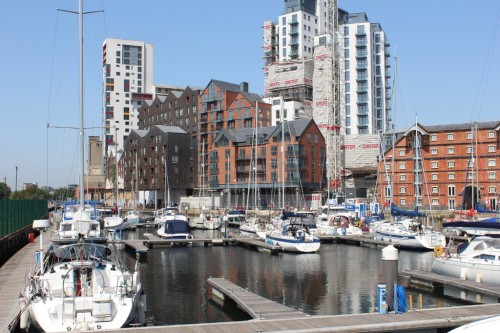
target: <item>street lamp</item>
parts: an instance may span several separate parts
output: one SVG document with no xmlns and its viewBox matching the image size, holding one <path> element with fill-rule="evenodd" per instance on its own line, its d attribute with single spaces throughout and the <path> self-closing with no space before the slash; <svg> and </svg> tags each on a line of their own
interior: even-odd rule
<svg viewBox="0 0 500 333">
<path fill-rule="evenodd" d="M 17 179 L 18 171 L 18 167 L 17 166 L 15 167 L 16 171 L 16 175 L 15 188 L 15 192 L 17 192 Z"/>
</svg>

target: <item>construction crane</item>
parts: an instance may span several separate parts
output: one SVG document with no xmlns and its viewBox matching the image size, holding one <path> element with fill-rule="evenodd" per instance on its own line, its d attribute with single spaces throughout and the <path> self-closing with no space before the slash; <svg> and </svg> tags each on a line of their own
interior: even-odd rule
<svg viewBox="0 0 500 333">
<path fill-rule="evenodd" d="M 343 195 L 344 191 L 343 187 L 342 174 L 341 146 L 340 94 L 339 42 L 338 31 L 339 21 L 338 4 L 338 0 L 327 0 L 327 19 L 328 35 L 330 39 L 329 48 L 331 67 L 331 79 L 329 80 L 328 103 L 327 154 L 327 164 L 328 190 L 328 199 L 330 199 L 330 191 L 333 191 L 333 197 L 338 197 Z"/>
</svg>

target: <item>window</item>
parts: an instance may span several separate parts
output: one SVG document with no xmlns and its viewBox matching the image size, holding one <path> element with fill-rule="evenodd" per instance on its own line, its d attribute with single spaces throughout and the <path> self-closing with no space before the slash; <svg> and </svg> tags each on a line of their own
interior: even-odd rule
<svg viewBox="0 0 500 333">
<path fill-rule="evenodd" d="M 495 152 L 495 146 L 493 145 L 489 145 L 488 148 L 488 152 Z"/>
<path fill-rule="evenodd" d="M 473 139 L 473 133 L 472 132 L 468 132 L 467 135 L 467 139 L 469 140 Z"/>
<path fill-rule="evenodd" d="M 448 161 L 448 168 L 454 168 L 455 166 L 455 162 L 453 161 Z"/>
<path fill-rule="evenodd" d="M 400 204 L 401 206 L 405 206 L 406 204 L 406 199 L 400 199 Z"/>
<path fill-rule="evenodd" d="M 399 176 L 400 180 L 401 181 L 405 181 L 406 179 L 406 175 L 404 174 L 402 174 Z"/>
<path fill-rule="evenodd" d="M 496 193 L 496 188 L 495 186 L 491 186 L 489 187 L 488 188 L 488 192 L 491 193 Z"/>
<path fill-rule="evenodd" d="M 431 162 L 431 168 L 438 168 L 438 162 Z"/>
<path fill-rule="evenodd" d="M 399 169 L 406 169 L 405 162 L 401 162 L 400 164 L 399 162 Z"/>
<path fill-rule="evenodd" d="M 455 186 L 456 185 L 449 185 L 448 188 L 448 196 L 454 196 L 456 195 Z"/>
<path fill-rule="evenodd" d="M 467 153 L 472 153 L 473 149 L 471 146 L 468 146 L 467 149 Z"/>
<path fill-rule="evenodd" d="M 467 179 L 474 179 L 474 173 L 472 172 L 468 172 L 467 177 Z"/>
<path fill-rule="evenodd" d="M 495 132 L 491 131 L 489 131 L 487 135 L 488 138 L 495 138 Z"/>
<path fill-rule="evenodd" d="M 453 133 L 449 133 L 448 135 L 447 133 L 447 140 L 454 140 L 454 134 Z"/>
<path fill-rule="evenodd" d="M 455 174 L 453 173 L 449 173 L 448 176 L 449 181 L 450 180 L 454 180 L 455 178 Z"/>
<path fill-rule="evenodd" d="M 438 153 L 438 149 L 437 148 L 433 148 L 432 150 L 431 148 L 431 155 L 437 155 Z"/>
<path fill-rule="evenodd" d="M 437 135 L 431 135 L 430 137 L 430 141 L 437 141 Z"/>
<path fill-rule="evenodd" d="M 447 152 L 449 154 L 454 154 L 454 148 L 452 147 L 448 147 Z"/>
<path fill-rule="evenodd" d="M 488 175 L 488 179 L 496 179 L 496 172 L 489 172 Z"/>
<path fill-rule="evenodd" d="M 493 160 L 488 160 L 488 167 L 495 167 L 496 165 L 496 160 L 492 159 Z"/>
<path fill-rule="evenodd" d="M 440 205 L 439 204 L 439 199 L 435 198 L 432 198 L 432 203 L 430 203 L 434 206 Z"/>
<path fill-rule="evenodd" d="M 432 193 L 434 194 L 438 194 L 439 192 L 439 187 L 432 187 Z"/>
<path fill-rule="evenodd" d="M 391 169 L 390 166 L 392 166 L 388 163 L 386 163 L 385 166 L 385 170 L 390 170 Z"/>
<path fill-rule="evenodd" d="M 390 197 L 391 195 L 391 190 L 390 186 L 384 186 L 384 196 L 386 197 Z"/>
<path fill-rule="evenodd" d="M 456 209 L 455 199 L 448 199 L 448 208 L 449 210 L 453 210 Z"/>
<path fill-rule="evenodd" d="M 403 149 L 399 151 L 399 156 L 405 156 L 405 150 Z"/>
<path fill-rule="evenodd" d="M 404 194 L 405 192 L 406 194 L 406 187 L 402 186 L 404 187 L 400 187 L 400 191 L 399 192 Z"/>
</svg>

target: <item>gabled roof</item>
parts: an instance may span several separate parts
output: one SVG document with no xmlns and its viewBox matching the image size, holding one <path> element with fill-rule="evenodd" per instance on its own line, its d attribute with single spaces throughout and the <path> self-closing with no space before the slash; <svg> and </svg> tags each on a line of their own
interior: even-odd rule
<svg viewBox="0 0 500 333">
<path fill-rule="evenodd" d="M 233 142 L 235 144 L 250 144 L 252 143 L 247 141 L 249 137 L 253 137 L 255 133 L 255 128 L 244 128 L 242 129 L 225 129 L 221 131 L 217 137 L 214 142 L 217 142 L 223 136 L 227 137 L 229 141 Z M 286 128 L 285 129 L 286 131 L 290 131 L 291 135 L 296 137 L 301 136 L 309 125 L 313 120 L 311 119 L 298 119 L 300 120 L 289 121 L 284 124 Z M 263 141 L 269 141 L 273 137 L 277 136 L 281 131 L 281 125 L 274 125 L 276 126 L 271 126 L 259 128 L 257 130 L 258 135 L 263 136 Z"/>
<path fill-rule="evenodd" d="M 229 91 L 240 92 L 240 85 L 223 81 L 212 79 L 206 87 L 208 87 L 212 82 L 220 88 L 221 90 L 225 91 Z"/>
<path fill-rule="evenodd" d="M 426 131 L 431 132 L 462 131 L 466 131 L 470 130 L 476 123 L 478 129 L 498 129 L 500 126 L 500 121 L 487 121 L 485 122 L 472 122 L 455 124 L 433 125 L 422 126 Z"/>
<path fill-rule="evenodd" d="M 244 96 L 252 105 L 255 104 L 256 101 L 260 103 L 265 103 L 260 95 L 253 93 L 248 92 L 240 91 L 240 94 Z"/>
<path fill-rule="evenodd" d="M 157 128 L 163 132 L 166 133 L 181 133 L 185 134 L 188 133 L 179 127 L 172 126 L 158 125 L 154 125 L 153 128 Z"/>
</svg>

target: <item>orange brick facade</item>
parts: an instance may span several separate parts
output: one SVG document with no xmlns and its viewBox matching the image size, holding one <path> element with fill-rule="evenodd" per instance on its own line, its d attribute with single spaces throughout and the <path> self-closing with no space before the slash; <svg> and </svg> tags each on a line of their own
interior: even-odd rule
<svg viewBox="0 0 500 333">
<path fill-rule="evenodd" d="M 417 124 L 396 141 L 394 151 L 394 166 L 392 148 L 387 149 L 379 164 L 377 193 L 379 202 L 384 203 L 386 208 L 391 200 L 391 180 L 394 176 L 394 186 L 393 201 L 397 206 L 405 208 L 414 208 L 418 200 L 422 209 L 428 209 L 431 205 L 434 210 L 441 211 L 451 210 L 470 209 L 473 202 L 480 202 L 483 208 L 496 209 L 499 203 L 500 181 L 500 142 L 499 137 L 500 121 L 463 124 L 431 126 L 425 126 Z M 416 165 L 424 166 L 419 169 Z"/>
</svg>

